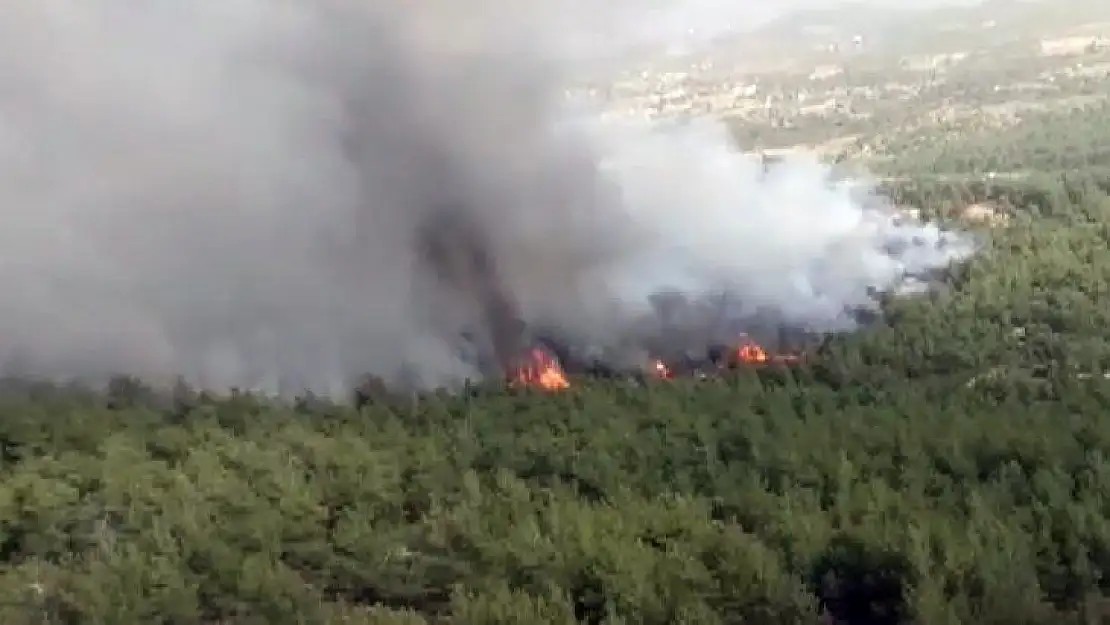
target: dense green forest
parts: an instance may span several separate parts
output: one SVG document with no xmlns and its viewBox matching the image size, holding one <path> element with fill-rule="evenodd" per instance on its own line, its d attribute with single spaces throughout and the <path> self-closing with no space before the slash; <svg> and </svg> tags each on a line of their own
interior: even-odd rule
<svg viewBox="0 0 1110 625">
<path fill-rule="evenodd" d="M 928 135 L 910 137 L 889 147 L 898 154 L 896 172 L 912 176 L 926 172 L 947 173 L 981 173 L 990 172 L 1027 174 L 1034 172 L 1056 174 L 1081 170 L 1098 170 L 1110 173 L 1110 146 L 1105 142 L 1110 133 L 1110 100 L 1098 99 L 1090 102 L 1080 101 L 1071 106 L 1045 110 L 1032 109 L 1018 114 L 1022 121 L 1001 131 L 988 125 L 953 124 L 951 128 L 938 128 L 937 133 L 950 135 L 945 142 Z"/>
<path fill-rule="evenodd" d="M 952 182 L 925 175 L 887 190 L 898 200 L 950 220 L 970 203 L 989 202 L 1012 217 L 1005 227 L 981 231 L 985 250 L 966 266 L 954 267 L 929 297 L 886 300 L 882 317 L 859 332 L 829 337 L 802 367 L 741 370 L 724 379 L 662 381 L 644 386 L 584 379 L 558 394 L 486 388 L 456 395 L 378 397 L 358 408 L 308 399 L 290 404 L 244 394 L 215 398 L 184 389 L 163 397 L 123 378 L 102 393 L 13 380 L 0 391 L 0 623 L 9 624 L 251 623 L 452 624 L 907 624 L 1060 625 L 1092 616 L 1110 585 L 1110 422 L 1101 411 L 1110 408 L 1110 311 L 1101 299 L 1110 291 L 1110 180 L 1103 142 L 1077 130 L 1062 148 L 1055 130 L 1027 128 L 1018 139 L 970 152 L 937 146 L 928 156 L 937 170 L 1035 169 L 1042 173 L 1017 181 Z M 1075 122 L 1081 128 L 1106 124 L 1103 109 Z"/>
</svg>

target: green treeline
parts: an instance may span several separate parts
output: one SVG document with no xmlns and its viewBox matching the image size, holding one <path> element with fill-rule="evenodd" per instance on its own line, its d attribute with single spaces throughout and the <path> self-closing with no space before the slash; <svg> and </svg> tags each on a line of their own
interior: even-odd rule
<svg viewBox="0 0 1110 625">
<path fill-rule="evenodd" d="M 42 387 L 7 402 L 1 415 L 5 467 L 0 502 L 6 564 L 0 583 L 6 623 L 48 613 L 52 622 L 571 623 L 814 623 L 821 608 L 847 623 L 1061 623 L 1110 568 L 1110 425 L 1101 416 L 1110 399 L 1105 382 L 1054 377 L 995 381 L 986 391 L 936 382 L 844 380 L 852 371 L 766 371 L 719 381 L 661 384 L 644 390 L 594 384 L 554 397 L 498 393 L 374 406 L 358 412 L 330 407 L 275 407 L 245 396 L 216 401 L 194 398 L 159 407 L 132 405 L 125 398 L 77 398 Z"/>
</svg>

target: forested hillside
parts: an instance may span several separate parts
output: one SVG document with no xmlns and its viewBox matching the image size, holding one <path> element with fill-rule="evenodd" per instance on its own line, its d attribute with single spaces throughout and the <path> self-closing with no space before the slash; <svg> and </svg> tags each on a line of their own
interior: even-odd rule
<svg viewBox="0 0 1110 625">
<path fill-rule="evenodd" d="M 1110 150 L 1103 139 L 1110 133 L 1110 102 L 1101 99 L 1091 103 L 1078 103 L 1060 110 L 1032 111 L 1021 114 L 1025 122 L 1000 130 L 989 125 L 956 124 L 944 129 L 948 140 L 939 142 L 936 137 L 919 137 L 890 146 L 898 152 L 897 170 L 909 176 L 928 171 L 944 174 L 994 173 L 1027 175 L 1033 172 L 1057 174 L 1073 173 L 1086 170 L 1110 171 Z M 1096 88 L 1102 89 L 1106 84 L 1099 82 Z"/>
<path fill-rule="evenodd" d="M 968 58 L 1000 69 L 986 79 L 922 77 L 890 58 L 892 79 L 863 71 L 817 81 L 804 72 L 764 95 L 737 129 L 747 148 L 844 139 L 838 159 L 873 170 L 894 205 L 973 232 L 981 249 L 969 262 L 951 267 L 920 297 L 883 296 L 881 310 L 857 331 L 821 337 L 802 359 L 740 367 L 723 375 L 630 381 L 581 376 L 557 393 L 493 384 L 456 393 L 400 394 L 369 384 L 357 402 L 334 403 L 310 396 L 294 402 L 241 393 L 217 396 L 186 387 L 160 393 L 127 376 L 98 391 L 27 379 L 0 379 L 0 625 L 296 625 L 1080 625 L 1110 611 L 1110 166 L 1110 113 L 1106 50 L 1088 60 L 1004 58 L 989 51 Z M 1011 108 L 1004 107 L 1012 72 L 1044 83 Z M 945 36 L 960 41 L 981 26 L 976 22 Z M 1060 64 L 1058 75 L 1042 76 L 1038 64 Z M 810 104 L 827 100 L 827 112 L 807 113 Z M 770 110 L 777 97 L 789 114 Z"/>
<path fill-rule="evenodd" d="M 888 190 L 899 201 L 951 220 L 972 203 L 988 203 L 1010 218 L 1003 227 L 979 229 L 985 250 L 968 265 L 954 268 L 930 296 L 886 301 L 884 315 L 858 333 L 830 337 L 802 366 L 743 369 L 724 379 L 658 381 L 645 386 L 583 379 L 561 394 L 487 388 L 456 396 L 376 397 L 359 409 L 308 399 L 292 405 L 245 395 L 215 398 L 182 389 L 165 398 L 123 378 L 104 394 L 12 380 L 0 401 L 0 519 L 4 564 L 0 577 L 2 623 L 377 623 L 381 624 L 638 623 L 1057 624 L 1075 622 L 1110 583 L 1110 423 L 1103 412 L 1110 404 L 1110 313 L 1102 300 L 1110 287 L 1110 177 L 1095 167 L 1008 181 L 952 182 L 924 176 Z M 1024 153 L 1011 146 L 991 155 L 1020 165 Z M 968 165 L 937 162 L 957 172 Z"/>
</svg>

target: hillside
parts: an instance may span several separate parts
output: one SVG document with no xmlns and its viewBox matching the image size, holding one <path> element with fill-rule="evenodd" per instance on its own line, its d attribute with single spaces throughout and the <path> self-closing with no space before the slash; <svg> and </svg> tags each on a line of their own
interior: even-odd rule
<svg viewBox="0 0 1110 625">
<path fill-rule="evenodd" d="M 1104 588 L 1110 567 L 1110 528 L 1104 494 L 1110 486 L 1110 427 L 1101 412 L 1110 406 L 1108 316 L 1101 300 L 1110 276 L 1110 177 L 1076 175 L 1054 180 L 990 185 L 927 181 L 897 189 L 903 200 L 943 212 L 971 201 L 996 201 L 1010 207 L 1014 220 L 971 265 L 955 270 L 932 298 L 890 301 L 885 318 L 856 334 L 831 337 L 803 367 L 742 370 L 723 379 L 659 381 L 643 388 L 583 379 L 561 394 L 479 388 L 466 396 L 379 397 L 360 411 L 307 399 L 293 406 L 244 395 L 219 399 L 184 391 L 162 399 L 122 379 L 106 395 L 24 383 L 9 383 L 0 410 L 0 510 L 6 563 L 0 581 L 5 622 L 340 623 L 810 623 L 821 613 L 842 623 L 1066 623 L 1090 594 Z"/>
<path fill-rule="evenodd" d="M 746 363 L 719 374 L 642 380 L 571 376 L 568 387 L 549 392 L 494 383 L 457 392 L 404 393 L 368 383 L 356 402 L 335 403 L 311 396 L 288 401 L 246 393 L 212 394 L 183 386 L 163 393 L 125 376 L 98 390 L 22 378 L 0 379 L 0 624 L 350 625 L 1080 625 L 1110 612 L 1110 419 L 1110 222 L 1110 122 L 1108 51 L 1092 49 L 1057 58 L 1028 47 L 971 49 L 967 58 L 918 70 L 898 56 L 826 77 L 772 72 L 749 78 L 758 89 L 730 100 L 721 112 L 744 148 L 814 148 L 849 171 L 865 170 L 882 180 L 881 193 L 902 210 L 973 232 L 982 249 L 970 261 L 948 267 L 920 297 L 882 296 L 880 310 L 854 331 L 819 336 L 801 357 Z M 713 96 L 690 87 L 691 111 Z M 814 112 L 812 101 L 841 102 Z"/>
</svg>

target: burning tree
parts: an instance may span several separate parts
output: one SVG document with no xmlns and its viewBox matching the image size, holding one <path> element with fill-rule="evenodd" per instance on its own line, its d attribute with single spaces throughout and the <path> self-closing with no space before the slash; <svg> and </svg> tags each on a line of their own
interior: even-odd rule
<svg viewBox="0 0 1110 625">
<path fill-rule="evenodd" d="M 758 343 L 753 340 L 749 337 L 743 336 L 740 342 L 734 349 L 730 350 L 730 365 L 749 364 L 759 364 L 767 362 L 770 359 L 766 350 Z"/>
<path fill-rule="evenodd" d="M 549 391 L 565 390 L 571 386 L 566 374 L 557 359 L 542 348 L 535 347 L 530 350 L 520 363 L 510 369 L 509 379 L 511 384 L 515 386 L 531 387 Z"/>
</svg>

